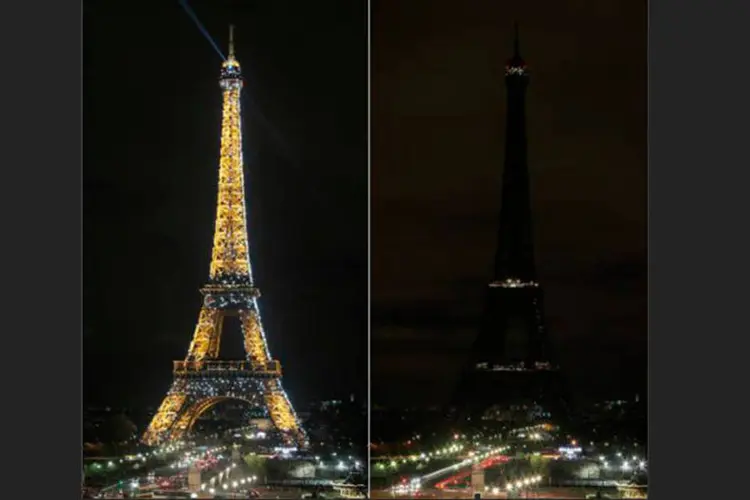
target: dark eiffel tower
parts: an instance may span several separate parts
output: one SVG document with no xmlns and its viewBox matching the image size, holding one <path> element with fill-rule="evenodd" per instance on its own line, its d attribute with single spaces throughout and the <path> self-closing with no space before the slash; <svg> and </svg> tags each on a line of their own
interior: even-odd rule
<svg viewBox="0 0 750 500">
<path fill-rule="evenodd" d="M 507 109 L 505 163 L 502 181 L 502 200 L 494 274 L 487 291 L 485 311 L 478 335 L 462 375 L 454 402 L 461 416 L 506 420 L 545 418 L 548 412 L 560 408 L 559 377 L 545 329 L 543 310 L 543 291 L 538 281 L 535 267 L 526 134 L 525 97 L 529 77 L 526 65 L 520 54 L 518 30 L 516 25 L 514 43 L 514 53 L 506 66 Z"/>
</svg>

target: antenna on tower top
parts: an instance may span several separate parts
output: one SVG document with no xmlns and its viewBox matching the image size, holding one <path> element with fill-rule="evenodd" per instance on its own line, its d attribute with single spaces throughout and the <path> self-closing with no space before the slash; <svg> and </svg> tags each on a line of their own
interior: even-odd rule
<svg viewBox="0 0 750 500">
<path fill-rule="evenodd" d="M 234 25 L 230 25 L 229 28 L 229 58 L 234 58 Z"/>
<path fill-rule="evenodd" d="M 516 57 L 520 57 L 520 44 L 519 29 L 519 25 L 517 21 L 514 24 L 514 56 Z"/>
</svg>

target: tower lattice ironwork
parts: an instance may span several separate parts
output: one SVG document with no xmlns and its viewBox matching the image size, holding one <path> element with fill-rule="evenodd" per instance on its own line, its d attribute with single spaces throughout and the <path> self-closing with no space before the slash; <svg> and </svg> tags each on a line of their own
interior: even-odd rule
<svg viewBox="0 0 750 500">
<path fill-rule="evenodd" d="M 557 395 L 558 371 L 553 359 L 544 322 L 543 307 L 543 291 L 538 281 L 535 267 L 529 173 L 527 155 L 525 97 L 529 79 L 527 66 L 520 54 L 518 28 L 516 24 L 514 42 L 514 54 L 507 62 L 505 72 L 507 97 L 506 137 L 501 206 L 494 274 L 487 291 L 485 311 L 478 335 L 461 381 L 455 403 L 466 413 L 484 413 L 489 408 L 521 407 L 549 402 L 551 394 Z"/>
<path fill-rule="evenodd" d="M 240 96 L 243 85 L 240 65 L 235 57 L 232 28 L 230 28 L 229 56 L 222 64 L 220 82 L 223 95 L 223 108 L 217 207 L 209 281 L 200 291 L 204 297 L 194 334 L 185 359 L 173 363 L 173 383 L 142 438 L 143 442 L 150 445 L 183 438 L 203 412 L 220 402 L 230 399 L 244 400 L 255 408 L 263 409 L 287 441 L 301 447 L 307 444 L 306 436 L 281 383 L 281 367 L 279 361 L 272 359 L 266 340 L 258 306 L 259 291 L 254 285 L 249 256 L 243 166 Z M 233 361 L 219 360 L 219 351 L 224 319 L 229 316 L 239 316 L 247 359 Z"/>
</svg>

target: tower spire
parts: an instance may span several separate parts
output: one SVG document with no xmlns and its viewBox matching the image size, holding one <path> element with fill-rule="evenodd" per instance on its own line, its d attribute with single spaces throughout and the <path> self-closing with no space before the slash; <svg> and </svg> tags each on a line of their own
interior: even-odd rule
<svg viewBox="0 0 750 500">
<path fill-rule="evenodd" d="M 235 58 L 234 41 L 234 25 L 230 25 L 229 28 L 229 58 L 231 59 Z"/>
<path fill-rule="evenodd" d="M 514 25 L 514 52 L 506 67 L 506 82 L 507 94 L 505 160 L 502 184 L 501 207 L 498 246 L 496 256 L 495 280 L 499 283 L 512 282 L 534 284 L 536 279 L 533 249 L 533 243 L 527 153 L 525 96 L 528 79 L 525 63 L 520 55 L 520 48 L 518 23 Z"/>
<path fill-rule="evenodd" d="M 240 95 L 243 84 L 239 65 L 234 55 L 234 28 L 230 25 L 229 57 L 222 65 L 219 83 L 223 91 L 223 109 L 221 137 L 218 200 L 215 224 L 214 242 L 210 270 L 210 278 L 212 283 L 252 284 L 252 276 L 249 258 L 242 150 Z"/>
<path fill-rule="evenodd" d="M 521 56 L 520 51 L 520 43 L 519 26 L 518 22 L 514 22 L 513 53 L 506 66 L 506 74 L 523 74 L 525 71 L 525 62 Z"/>
</svg>

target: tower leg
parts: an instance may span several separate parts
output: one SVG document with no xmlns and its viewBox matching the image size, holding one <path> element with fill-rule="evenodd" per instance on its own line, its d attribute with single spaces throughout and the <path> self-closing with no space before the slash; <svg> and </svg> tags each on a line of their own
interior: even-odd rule
<svg viewBox="0 0 750 500">
<path fill-rule="evenodd" d="M 265 382 L 265 388 L 264 397 L 268 410 L 270 416 L 276 428 L 289 437 L 296 443 L 299 448 L 303 448 L 307 447 L 307 439 L 287 397 L 280 384 L 277 379 L 272 379 Z"/>
<path fill-rule="evenodd" d="M 200 361 L 206 358 L 212 359 L 218 357 L 220 344 L 221 314 L 220 310 L 203 307 L 200 312 L 198 322 L 189 349 L 188 354 L 186 359 L 190 361 Z"/>
<path fill-rule="evenodd" d="M 259 315 L 255 309 L 250 311 L 241 311 L 240 316 L 244 337 L 244 344 L 246 353 L 253 362 L 263 365 L 267 364 L 269 360 L 268 352 L 265 340 L 262 333 Z"/>
<path fill-rule="evenodd" d="M 178 417 L 183 409 L 186 398 L 185 393 L 174 392 L 170 392 L 163 401 L 150 423 L 142 438 L 142 442 L 150 446 L 154 446 L 165 440 Z"/>
<path fill-rule="evenodd" d="M 192 424 L 199 414 L 192 408 L 185 411 L 176 421 L 169 432 L 169 439 L 174 441 L 182 439 L 185 437 Z"/>
</svg>

